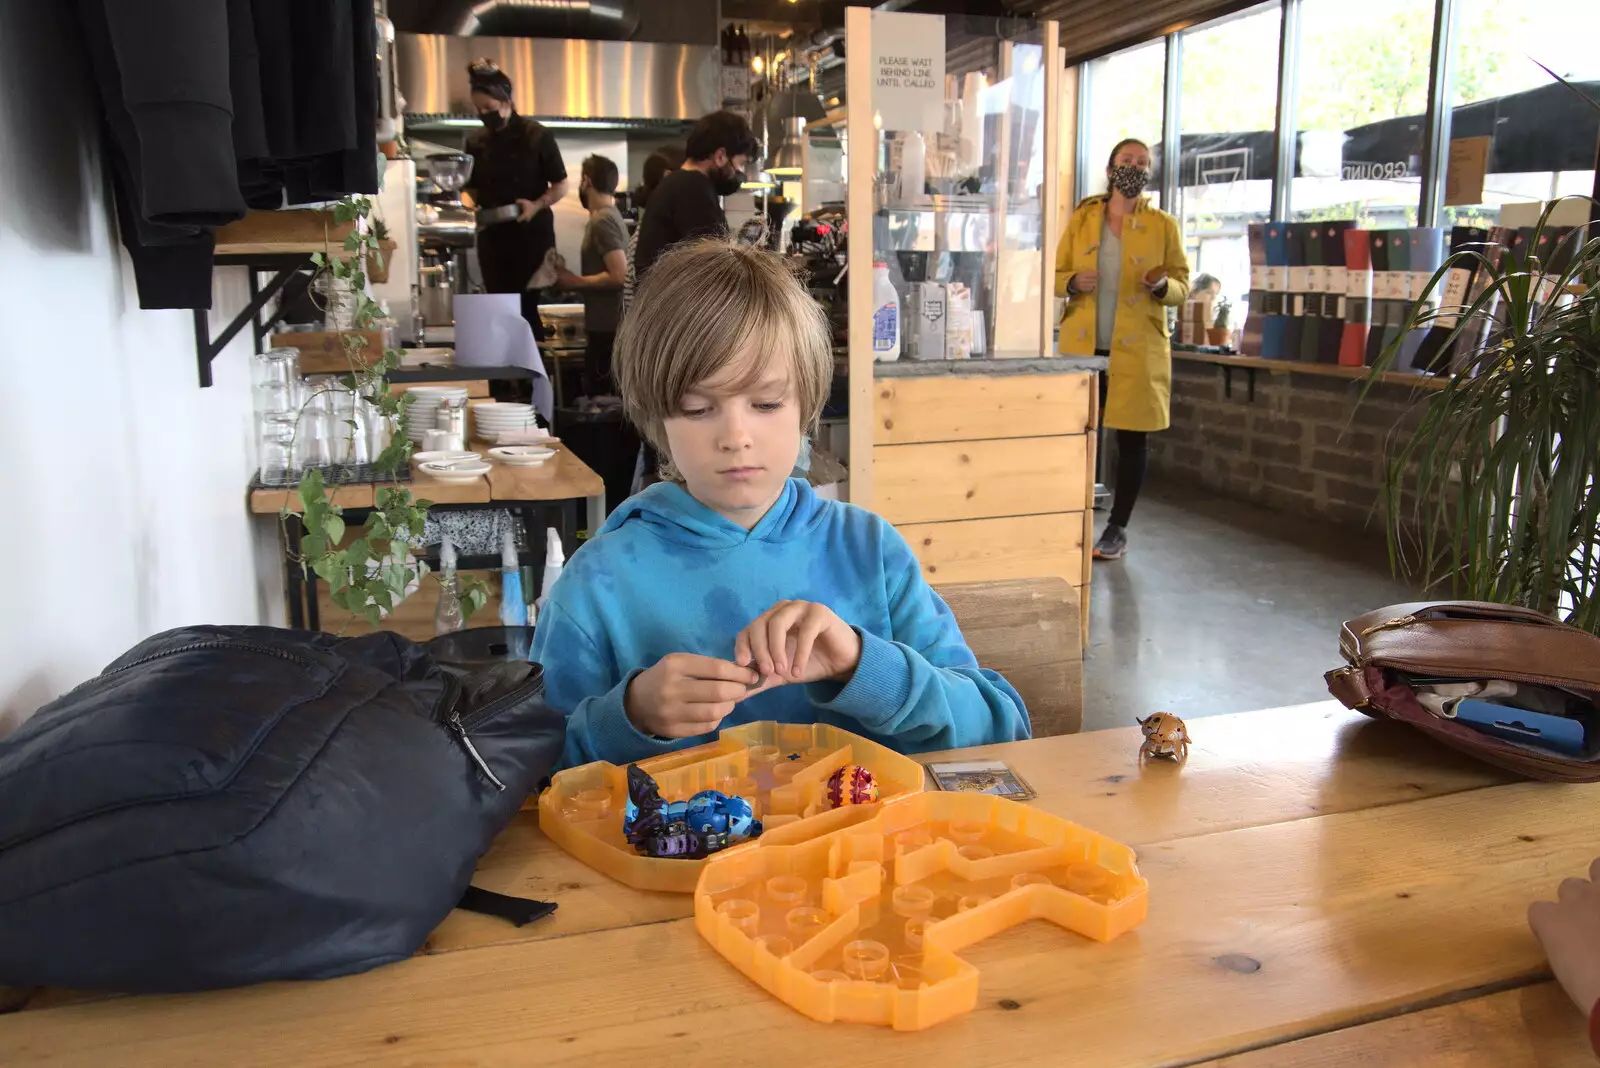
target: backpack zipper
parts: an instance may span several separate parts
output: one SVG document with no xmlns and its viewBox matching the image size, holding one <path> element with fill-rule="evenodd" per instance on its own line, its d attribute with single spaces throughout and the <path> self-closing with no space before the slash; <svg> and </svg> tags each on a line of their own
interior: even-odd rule
<svg viewBox="0 0 1600 1068">
<path fill-rule="evenodd" d="M 501 792 L 507 787 L 494 773 L 470 739 L 470 732 L 488 722 L 503 712 L 524 700 L 542 686 L 542 673 L 536 672 L 527 682 L 487 704 L 464 719 L 456 705 L 460 698 L 461 686 L 455 676 L 445 675 L 447 687 L 443 704 L 450 709 L 445 721 L 456 734 L 464 749 L 489 781 Z"/>
<path fill-rule="evenodd" d="M 459 712 L 452 711 L 448 721 L 450 726 L 456 733 L 461 743 L 470 757 L 498 791 L 504 791 L 506 786 L 494 773 L 471 741 Z"/>
<path fill-rule="evenodd" d="M 106 678 L 162 658 L 205 649 L 230 648 L 274 657 L 301 665 L 307 668 L 314 668 L 318 666 L 311 661 L 282 649 L 262 644 L 228 639 L 207 639 L 152 653 L 111 671 L 104 672 L 96 678 Z"/>
<path fill-rule="evenodd" d="M 132 662 L 88 678 L 63 695 L 62 699 L 74 696 L 96 684 L 153 661 L 197 650 L 228 648 L 268 656 L 296 664 L 309 672 L 325 667 L 282 649 L 262 644 L 231 639 L 207 639 L 148 654 Z"/>
</svg>

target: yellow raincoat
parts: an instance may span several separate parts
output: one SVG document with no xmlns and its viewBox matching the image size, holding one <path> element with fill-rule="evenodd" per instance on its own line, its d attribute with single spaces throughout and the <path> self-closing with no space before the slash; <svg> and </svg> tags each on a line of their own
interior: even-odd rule
<svg viewBox="0 0 1600 1068">
<path fill-rule="evenodd" d="M 1181 306 L 1190 292 L 1190 273 L 1177 220 L 1152 206 L 1144 195 L 1124 220 L 1121 238 L 1122 266 L 1108 372 L 1108 391 L 1102 422 L 1110 428 L 1144 431 L 1162 431 L 1170 425 L 1171 352 L 1164 306 Z M 1107 195 L 1086 198 L 1073 212 L 1058 250 L 1055 273 L 1055 295 L 1068 297 L 1068 281 L 1080 270 L 1096 270 Z M 1096 334 L 1097 294 L 1072 294 L 1061 323 L 1058 348 L 1063 355 L 1094 355 Z M 1143 285 L 1144 274 L 1157 265 L 1164 267 L 1169 282 L 1159 302 Z"/>
</svg>

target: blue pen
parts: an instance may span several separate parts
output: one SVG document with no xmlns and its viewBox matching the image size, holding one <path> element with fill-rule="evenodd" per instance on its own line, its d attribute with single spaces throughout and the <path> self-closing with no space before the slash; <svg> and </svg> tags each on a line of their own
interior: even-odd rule
<svg viewBox="0 0 1600 1068">
<path fill-rule="evenodd" d="M 1583 723 L 1575 719 L 1539 713 L 1477 699 L 1459 700 L 1454 707 L 1456 721 L 1489 735 L 1581 758 L 1585 753 L 1585 728 Z"/>
</svg>

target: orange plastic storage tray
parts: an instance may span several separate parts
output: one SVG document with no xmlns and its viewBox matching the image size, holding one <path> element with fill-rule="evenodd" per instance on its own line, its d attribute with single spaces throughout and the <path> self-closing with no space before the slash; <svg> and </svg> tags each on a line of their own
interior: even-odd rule
<svg viewBox="0 0 1600 1068">
<path fill-rule="evenodd" d="M 919 1030 L 971 1010 L 978 999 L 979 973 L 959 956 L 962 949 L 1030 919 L 1044 919 L 1097 941 L 1106 942 L 1139 925 L 1146 917 L 1148 885 L 1137 871 L 1133 849 L 1062 819 L 992 795 L 936 792 L 905 797 L 868 812 L 832 814 L 844 825 L 803 841 L 779 834 L 712 858 L 705 865 L 695 892 L 696 928 L 722 956 L 776 997 L 816 1020 L 884 1024 L 900 1030 Z"/>
<path fill-rule="evenodd" d="M 827 777 L 843 765 L 856 764 L 871 770 L 879 788 L 879 802 L 922 792 L 925 772 L 919 763 L 888 748 L 838 728 L 823 724 L 785 724 L 763 721 L 723 730 L 714 742 L 637 763 L 655 779 L 666 802 L 686 800 L 701 790 L 714 789 L 751 799 L 764 829 L 763 839 L 791 841 L 831 831 L 863 810 L 877 812 L 879 804 L 830 809 L 823 797 Z M 548 837 L 586 864 L 626 884 L 640 889 L 692 893 L 706 860 L 651 858 L 638 854 L 623 836 L 622 823 L 627 796 L 627 765 L 596 762 L 557 773 L 538 801 L 540 827 Z"/>
</svg>

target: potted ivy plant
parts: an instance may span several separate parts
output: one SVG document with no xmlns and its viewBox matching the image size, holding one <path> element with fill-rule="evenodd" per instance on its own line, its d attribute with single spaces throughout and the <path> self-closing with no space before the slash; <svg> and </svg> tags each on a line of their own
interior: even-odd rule
<svg viewBox="0 0 1600 1068">
<path fill-rule="evenodd" d="M 386 348 L 379 359 L 370 361 L 362 351 L 366 341 L 363 331 L 372 329 L 383 311 L 366 293 L 367 265 L 375 254 L 384 256 L 382 220 L 373 219 L 371 198 L 356 195 L 335 205 L 330 218 L 335 226 L 355 225 L 337 252 L 326 238 L 324 251 L 312 255 L 315 270 L 355 296 L 354 329 L 341 335 L 349 371 L 311 393 L 301 410 L 327 392 L 345 392 L 363 400 L 391 427 L 391 439 L 372 465 L 384 481 L 375 488 L 374 506 L 359 533 L 348 537 L 343 508 L 334 500 L 319 470 L 306 471 L 296 489 L 303 529 L 297 565 L 328 584 L 331 603 L 376 628 L 413 585 L 428 575 L 428 566 L 412 551 L 419 547 L 430 501 L 415 498 L 399 474 L 407 467 L 412 448 L 406 425 L 410 394 L 390 392 L 387 374 L 399 366 L 400 352 Z M 467 578 L 461 582 L 462 613 L 467 618 L 487 601 L 487 590 L 481 580 Z M 292 514 L 286 501 L 279 520 L 288 523 Z"/>
</svg>

